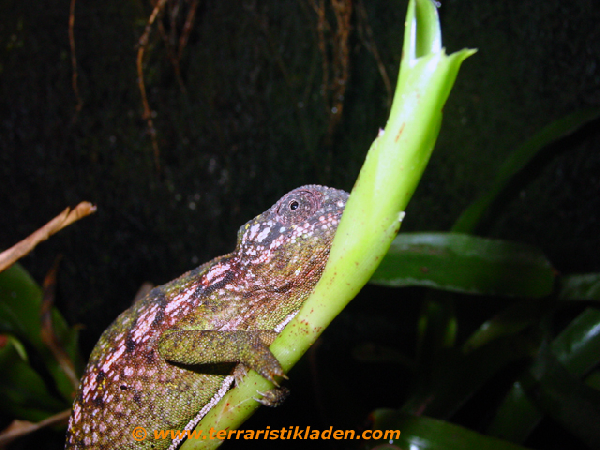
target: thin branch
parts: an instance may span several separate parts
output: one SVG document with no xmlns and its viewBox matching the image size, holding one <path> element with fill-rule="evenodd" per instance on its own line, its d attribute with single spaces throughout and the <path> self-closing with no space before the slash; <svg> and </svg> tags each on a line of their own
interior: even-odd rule
<svg viewBox="0 0 600 450">
<path fill-rule="evenodd" d="M 144 109 L 142 118 L 147 121 L 148 127 L 148 131 L 151 137 L 154 155 L 154 161 L 157 172 L 160 172 L 160 153 L 157 140 L 156 131 L 153 124 L 152 115 L 148 100 L 144 81 L 143 68 L 143 60 L 144 52 L 148 44 L 151 28 L 159 13 L 163 10 L 167 0 L 159 0 L 153 10 L 146 25 L 145 30 L 139 40 L 139 45 L 136 62 L 138 77 L 138 85 L 142 99 L 142 103 Z"/>
<path fill-rule="evenodd" d="M 71 413 L 71 409 L 70 408 L 37 423 L 23 420 L 15 420 L 6 428 L 0 432 L 0 447 L 3 448 L 16 439 L 22 436 L 28 435 L 40 429 L 51 426 L 61 425 L 65 426 Z"/>
<path fill-rule="evenodd" d="M 337 126 L 341 119 L 345 100 L 345 93 L 348 82 L 350 61 L 349 56 L 349 37 L 351 28 L 350 23 L 352 12 L 352 0 L 331 0 L 331 6 L 334 11 L 337 24 L 336 33 L 332 40 L 333 47 L 332 52 L 332 56 L 334 72 L 331 82 L 332 97 L 332 107 L 330 113 L 330 120 L 329 135 L 332 136 Z"/>
<path fill-rule="evenodd" d="M 329 58 L 325 36 L 325 31 L 331 31 L 329 23 L 325 16 L 325 10 L 324 1 L 320 0 L 318 3 L 314 0 L 310 0 L 310 3 L 314 10 L 317 17 L 317 24 L 318 46 L 322 56 L 322 94 L 324 98 L 326 111 L 329 116 L 331 109 L 329 97 Z"/>
<path fill-rule="evenodd" d="M 186 46 L 194 24 L 197 5 L 197 0 L 192 0 L 192 3 L 184 24 L 180 38 L 179 43 L 178 55 L 178 59 L 181 60 L 183 51 Z"/>
<path fill-rule="evenodd" d="M 43 297 L 40 314 L 41 324 L 41 336 L 42 340 L 54 356 L 63 372 L 71 382 L 74 390 L 79 385 L 79 378 L 76 374 L 74 364 L 61 342 L 56 334 L 52 317 L 52 308 L 54 303 L 57 281 L 58 268 L 62 256 L 58 256 L 53 265 L 46 275 L 43 286 Z"/>
<path fill-rule="evenodd" d="M 367 13 L 362 0 L 360 0 L 357 5 L 357 10 L 359 21 L 359 34 L 363 44 L 373 56 L 375 60 L 381 77 L 384 83 L 387 93 L 387 103 L 388 109 L 391 105 L 393 96 L 391 84 L 389 76 L 380 56 L 374 39 L 373 31 L 370 25 Z"/>
<path fill-rule="evenodd" d="M 180 66 L 180 62 L 177 49 L 174 44 L 176 31 L 176 17 L 179 12 L 179 7 L 172 6 L 173 2 L 171 2 L 165 5 L 165 14 L 170 16 L 170 30 L 168 34 L 162 21 L 158 21 L 157 27 L 165 44 L 167 56 L 172 65 L 182 93 L 186 91 L 181 75 Z M 168 8 L 169 4 L 173 7 Z"/>
<path fill-rule="evenodd" d="M 324 0 L 308 0 L 317 17 L 317 42 L 322 58 L 322 95 L 324 99 L 326 111 L 329 119 L 328 123 L 327 140 L 331 140 L 341 119 L 345 100 L 345 93 L 349 78 L 350 53 L 349 48 L 349 37 L 351 29 L 350 23 L 352 12 L 352 0 L 330 0 L 330 8 L 334 15 L 336 23 L 334 28 L 327 18 L 327 12 Z"/>
<path fill-rule="evenodd" d="M 74 124 L 83 106 L 83 101 L 78 88 L 78 77 L 74 31 L 75 17 L 75 6 L 76 0 L 71 0 L 70 6 L 69 23 L 68 31 L 71 52 L 72 74 L 72 86 L 77 102 L 75 109 L 75 114 L 72 120 Z"/>
<path fill-rule="evenodd" d="M 0 272 L 6 269 L 19 259 L 29 253 L 41 242 L 45 240 L 65 227 L 82 218 L 87 216 L 96 211 L 96 206 L 85 201 L 78 204 L 73 210 L 67 208 L 56 217 L 26 238 L 0 254 Z"/>
</svg>

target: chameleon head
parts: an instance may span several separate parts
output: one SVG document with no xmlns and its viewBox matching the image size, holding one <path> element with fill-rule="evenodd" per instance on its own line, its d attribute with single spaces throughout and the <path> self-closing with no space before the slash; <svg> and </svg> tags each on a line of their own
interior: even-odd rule
<svg viewBox="0 0 600 450">
<path fill-rule="evenodd" d="M 306 271 L 312 272 L 319 277 L 329 254 L 329 249 L 344 209 L 348 194 L 344 191 L 317 185 L 306 185 L 290 191 L 269 209 L 240 228 L 236 252 L 243 256 L 242 260 L 255 267 L 270 270 L 273 276 L 291 281 L 300 278 L 305 280 Z"/>
</svg>

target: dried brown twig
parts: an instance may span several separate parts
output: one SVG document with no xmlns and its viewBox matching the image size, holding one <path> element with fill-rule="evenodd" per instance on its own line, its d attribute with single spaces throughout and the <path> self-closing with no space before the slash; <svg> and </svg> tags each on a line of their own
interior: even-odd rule
<svg viewBox="0 0 600 450">
<path fill-rule="evenodd" d="M 66 425 L 66 424 L 71 413 L 71 407 L 46 419 L 36 423 L 22 420 L 15 420 L 5 429 L 0 434 L 0 448 L 5 448 L 9 443 L 18 438 L 32 433 L 43 428 L 56 425 Z"/>
<path fill-rule="evenodd" d="M 145 85 L 143 70 L 143 60 L 145 51 L 148 45 L 152 27 L 158 16 L 167 12 L 170 24 L 170 31 L 165 30 L 164 24 L 159 21 L 158 28 L 165 43 L 168 57 L 172 64 L 182 92 L 185 92 L 185 86 L 181 77 L 180 64 L 183 52 L 188 41 L 195 19 L 195 14 L 197 6 L 197 0 L 188 0 L 190 6 L 178 39 L 179 29 L 177 25 L 177 19 L 181 11 L 181 0 L 157 0 L 146 24 L 145 30 L 138 42 L 138 49 L 136 63 L 138 78 L 138 86 L 142 98 L 143 112 L 142 118 L 147 122 L 149 133 L 151 137 L 156 171 L 160 173 L 160 153 L 156 131 L 153 121 L 153 113 L 150 108 Z M 170 2 L 172 7 L 166 10 L 166 5 Z M 179 41 L 176 50 L 174 42 Z"/>
<path fill-rule="evenodd" d="M 378 70 L 383 81 L 387 92 L 387 104 L 388 108 L 391 106 L 393 93 L 392 92 L 391 82 L 384 64 L 379 54 L 374 38 L 373 33 L 364 4 L 363 4 L 362 0 L 357 3 L 358 27 L 359 35 L 364 46 L 373 56 L 377 64 Z"/>
<path fill-rule="evenodd" d="M 183 25 L 179 36 L 178 37 L 179 29 L 177 25 L 179 16 L 181 13 L 181 0 L 172 0 L 166 2 L 165 9 L 165 15 L 168 16 L 169 28 L 168 33 L 162 21 L 158 21 L 158 28 L 164 41 L 167 52 L 167 56 L 171 63 L 180 87 L 181 92 L 186 92 L 186 90 L 181 73 L 180 63 L 191 32 L 193 27 L 197 5 L 197 0 L 187 0 L 190 5 Z"/>
<path fill-rule="evenodd" d="M 330 0 L 330 8 L 335 18 L 335 27 L 331 25 L 327 17 L 327 9 L 325 5 L 325 0 L 310 0 L 311 5 L 317 17 L 317 26 L 318 46 L 322 56 L 322 89 L 329 120 L 327 137 L 331 139 L 341 119 L 345 100 L 345 92 L 348 84 L 350 63 L 349 38 L 351 27 L 350 23 L 353 7 L 352 0 Z M 326 40 L 329 34 L 329 42 Z"/>
<path fill-rule="evenodd" d="M 46 275 L 43 286 L 43 297 L 40 314 L 41 322 L 41 336 L 42 340 L 54 356 L 63 372 L 70 380 L 75 390 L 80 380 L 75 371 L 74 363 L 64 348 L 55 332 L 52 316 L 52 309 L 54 302 L 57 282 L 58 266 L 62 256 L 58 256 L 53 265 Z"/>
<path fill-rule="evenodd" d="M 159 13 L 163 10 L 167 0 L 159 0 L 156 4 L 150 16 L 146 25 L 145 30 L 139 40 L 139 45 L 136 62 L 138 77 L 138 85 L 142 99 L 143 108 L 144 108 L 142 118 L 147 121 L 148 127 L 148 131 L 151 137 L 154 154 L 155 169 L 160 172 L 160 154 L 156 135 L 156 131 L 153 124 L 152 115 L 147 96 L 144 79 L 143 70 L 143 58 L 145 50 L 148 44 L 151 28 Z"/>
<path fill-rule="evenodd" d="M 67 208 L 56 217 L 26 238 L 0 254 L 0 271 L 5 270 L 20 258 L 31 252 L 41 241 L 45 240 L 65 227 L 82 218 L 87 216 L 96 211 L 96 207 L 88 202 L 85 201 L 78 204 L 73 210 Z"/>
<path fill-rule="evenodd" d="M 75 114 L 71 122 L 74 124 L 83 106 L 83 100 L 80 94 L 78 86 L 78 76 L 75 46 L 74 28 L 75 20 L 75 6 L 76 0 L 71 0 L 69 18 L 69 40 L 71 53 L 72 75 L 72 86 L 77 102 L 75 109 Z"/>
</svg>

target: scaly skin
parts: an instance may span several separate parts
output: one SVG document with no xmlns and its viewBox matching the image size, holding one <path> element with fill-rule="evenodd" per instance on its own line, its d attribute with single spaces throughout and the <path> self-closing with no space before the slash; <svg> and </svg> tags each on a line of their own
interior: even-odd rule
<svg viewBox="0 0 600 450">
<path fill-rule="evenodd" d="M 249 367 L 268 379 L 283 375 L 282 367 L 267 348 L 308 297 L 321 275 L 329 255 L 330 247 L 348 196 L 344 191 L 310 184 L 294 190 L 282 197 L 274 206 L 240 228 L 235 252 L 215 259 L 163 286 L 157 287 L 119 316 L 103 334 L 93 351 L 77 392 L 67 432 L 66 449 L 177 449 L 180 441 L 154 440 L 154 430 L 190 430 L 218 401 L 230 387 L 234 376 L 239 377 Z M 134 441 L 132 434 L 136 427 L 144 427 L 148 434 L 146 440 Z"/>
</svg>

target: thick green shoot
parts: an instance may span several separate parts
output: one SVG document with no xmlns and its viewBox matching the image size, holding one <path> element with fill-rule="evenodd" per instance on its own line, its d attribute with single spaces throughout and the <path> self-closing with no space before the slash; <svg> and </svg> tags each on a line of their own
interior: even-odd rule
<svg viewBox="0 0 600 450">
<path fill-rule="evenodd" d="M 333 319 L 367 282 L 387 251 L 399 228 L 406 206 L 414 191 L 431 154 L 441 124 L 442 110 L 461 64 L 474 50 L 463 50 L 447 56 L 441 45 L 441 35 L 436 8 L 430 0 L 411 0 L 408 7 L 403 54 L 397 86 L 389 120 L 385 128 L 378 133 L 370 149 L 350 197 L 333 243 L 328 264 L 322 277 L 311 297 L 270 348 L 287 372 Z M 237 428 L 257 407 L 256 392 L 271 389 L 270 383 L 251 372 L 238 388 L 231 390 L 226 396 L 198 425 L 199 430 Z M 181 449 L 213 448 L 219 445 L 218 441 L 197 441 L 189 440 Z"/>
</svg>

